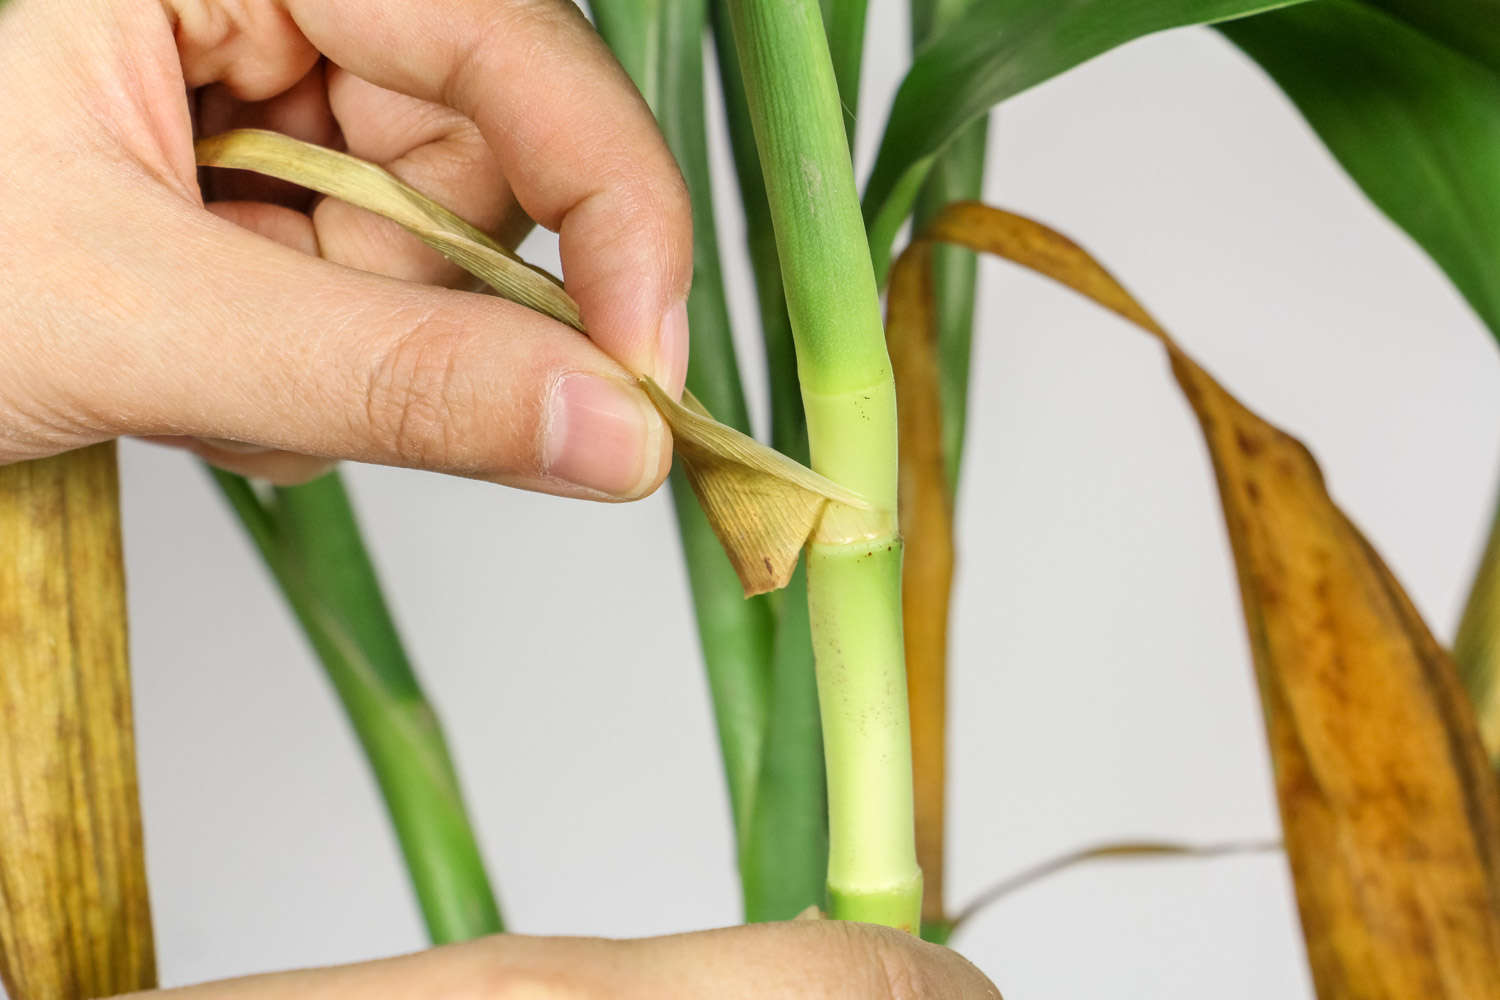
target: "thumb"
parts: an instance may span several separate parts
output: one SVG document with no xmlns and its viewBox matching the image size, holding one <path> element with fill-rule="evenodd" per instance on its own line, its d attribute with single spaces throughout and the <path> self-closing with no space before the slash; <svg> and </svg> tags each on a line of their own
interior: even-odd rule
<svg viewBox="0 0 1500 1000">
<path fill-rule="evenodd" d="M 170 1000 L 268 1000 L 312 996 L 328 1000 L 409 1000 L 438 994 L 540 1000 L 668 1000 L 709 997 L 719 1000 L 753 1000 L 770 997 L 786 1000 L 1002 1000 L 996 986 L 957 953 L 887 928 L 833 921 L 769 923 L 639 940 L 498 935 L 382 961 L 207 984 L 167 992 Z"/>
<path fill-rule="evenodd" d="M 310 257 L 197 211 L 188 224 L 196 231 L 170 243 L 144 280 L 157 288 L 127 290 L 125 300 L 148 304 L 132 336 L 114 350 L 137 377 L 125 383 L 113 379 L 112 433 L 189 435 L 226 439 L 317 456 L 422 468 L 566 495 L 611 499 L 644 497 L 660 484 L 670 463 L 670 432 L 632 377 L 581 334 L 520 306 L 496 298 L 404 283 Z M 180 294 L 163 294 L 186 275 L 193 284 Z"/>
</svg>

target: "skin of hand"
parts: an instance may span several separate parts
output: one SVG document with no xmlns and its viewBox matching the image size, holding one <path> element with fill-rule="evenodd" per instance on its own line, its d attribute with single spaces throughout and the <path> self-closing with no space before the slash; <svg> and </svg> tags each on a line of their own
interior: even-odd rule
<svg viewBox="0 0 1500 1000">
<path fill-rule="evenodd" d="M 975 968 L 954 952 L 884 927 L 835 921 L 801 919 L 654 938 L 622 941 L 593 938 L 553 938 L 503 935 L 364 964 L 259 976 L 138 995 L 143 1000 L 280 1000 L 414 1000 L 431 997 L 483 1000 L 927 1000 L 1002 1000 L 999 991 Z"/>
<path fill-rule="evenodd" d="M 644 373 L 680 393 L 688 360 L 685 300 L 691 277 L 691 215 L 684 184 L 647 108 L 584 16 L 567 0 L 147 0 L 8 0 L 0 11 L 0 151 L 0 248 L 0 463 L 43 457 L 126 434 L 174 442 L 232 470 L 288 483 L 312 477 L 334 458 L 419 467 L 571 496 L 628 500 L 655 490 L 670 464 L 671 435 L 631 376 Z M 567 288 L 580 305 L 590 338 L 504 300 L 472 293 L 463 273 L 392 224 L 346 205 L 240 172 L 196 169 L 192 138 L 244 125 L 270 128 L 370 159 L 512 245 L 536 222 L 558 232 Z"/>
</svg>

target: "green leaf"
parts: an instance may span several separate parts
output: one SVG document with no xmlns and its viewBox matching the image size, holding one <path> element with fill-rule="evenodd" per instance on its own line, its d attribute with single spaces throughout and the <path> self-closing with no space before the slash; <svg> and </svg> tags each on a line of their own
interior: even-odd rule
<svg viewBox="0 0 1500 1000">
<path fill-rule="evenodd" d="M 1500 0 L 1364 0 L 1368 5 L 1380 8 L 1455 50 L 1468 54 L 1493 70 L 1500 70 Z"/>
<path fill-rule="evenodd" d="M 858 120 L 859 90 L 868 0 L 820 0 L 821 12 L 845 117 L 846 137 L 852 151 Z"/>
<path fill-rule="evenodd" d="M 340 476 L 336 470 L 305 485 L 277 490 L 268 504 L 244 478 L 211 468 L 212 476 L 259 551 L 303 629 L 347 713 L 384 797 L 431 939 L 438 944 L 474 938 L 504 929 L 441 728 L 415 677 L 388 610 Z"/>
<path fill-rule="evenodd" d="M 943 415 L 942 442 L 949 494 L 956 497 L 965 436 L 972 338 L 977 286 L 977 256 L 959 247 L 935 246 L 932 259 L 937 329 L 938 359 Z M 949 203 L 982 199 L 988 137 L 988 114 L 968 124 L 935 159 L 917 199 L 913 219 L 914 231 L 918 231 Z M 914 53 L 918 51 L 976 4 L 976 0 L 913 0 L 910 5 Z"/>
<path fill-rule="evenodd" d="M 1493 332 L 1500 336 L 1500 113 L 1500 75 L 1399 18 L 1352 0 L 1326 0 L 1221 26 L 1220 30 L 1272 76 L 1371 200 L 1418 243 L 1446 273 Z M 1417 7 L 1389 0 L 1389 7 Z"/>
<path fill-rule="evenodd" d="M 704 0 L 639 3 L 622 0 L 594 0 L 591 5 L 598 28 L 652 108 L 688 184 L 695 228 L 694 278 L 688 302 L 691 343 L 687 388 L 719 419 L 748 434 L 749 419 L 732 338 L 718 248 L 706 138 L 702 49 L 707 12 Z M 725 770 L 737 843 L 743 855 L 755 800 L 766 728 L 775 619 L 768 597 L 745 598 L 735 572 L 692 493 L 680 463 L 673 470 L 672 491 Z"/>
<path fill-rule="evenodd" d="M 783 592 L 771 677 L 771 712 L 757 790 L 757 802 L 740 862 L 747 921 L 789 920 L 814 903 L 822 907 L 828 859 L 828 832 L 825 775 L 806 587 L 805 559 Z"/>
<path fill-rule="evenodd" d="M 1300 0 L 988 0 L 974 5 L 921 51 L 897 92 L 862 203 L 877 276 L 883 280 L 896 234 L 908 216 L 933 160 L 965 127 L 1000 102 L 1123 43 L 1164 29 L 1230 19 L 1294 3 Z"/>
<path fill-rule="evenodd" d="M 805 421 L 791 325 L 763 175 L 754 138 L 747 96 L 724 0 L 715 0 L 711 8 L 713 35 L 731 145 L 745 223 L 747 249 L 754 278 L 766 360 L 771 408 L 771 445 L 805 464 L 809 459 Z"/>
</svg>

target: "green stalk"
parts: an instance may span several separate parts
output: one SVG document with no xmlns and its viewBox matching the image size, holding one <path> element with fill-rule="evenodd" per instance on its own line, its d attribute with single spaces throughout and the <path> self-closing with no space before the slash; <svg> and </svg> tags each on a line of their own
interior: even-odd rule
<svg viewBox="0 0 1500 1000">
<path fill-rule="evenodd" d="M 731 19 L 771 212 L 795 341 L 813 468 L 869 499 L 872 508 L 842 524 L 821 526 L 808 553 L 809 612 L 818 679 L 828 785 L 830 850 L 828 884 L 832 916 L 918 929 L 922 877 L 915 860 L 910 753 L 900 615 L 900 539 L 896 529 L 896 423 L 894 386 L 885 347 L 878 295 L 850 163 L 837 83 L 816 0 L 729 0 Z"/>
<path fill-rule="evenodd" d="M 504 930 L 438 719 L 426 700 L 402 647 L 337 471 L 304 486 L 278 490 L 268 505 L 242 477 L 211 469 L 212 475 L 254 542 L 313 647 L 342 702 L 384 797 L 431 940 L 440 945 Z"/>
<path fill-rule="evenodd" d="M 745 219 L 747 246 L 751 263 L 767 360 L 771 405 L 771 445 L 804 464 L 809 460 L 793 337 L 768 202 L 726 0 L 716 0 L 711 6 L 713 34 L 732 152 Z M 846 138 L 851 146 L 856 127 L 866 6 L 864 0 L 821 0 L 846 126 Z"/>
<path fill-rule="evenodd" d="M 694 227 L 694 278 L 688 301 L 691 345 L 687 387 L 721 420 L 749 433 L 749 419 L 733 344 L 718 249 L 706 139 L 702 46 L 706 16 L 706 0 L 594 0 L 592 7 L 597 26 L 653 110 L 690 190 Z M 745 599 L 736 575 L 690 490 L 680 466 L 672 474 L 672 491 L 725 768 L 743 882 L 764 880 L 749 862 L 747 850 L 766 733 L 775 619 L 767 597 Z M 746 891 L 746 919 L 756 919 Z"/>
<path fill-rule="evenodd" d="M 1500 768 L 1500 504 L 1496 505 L 1489 537 L 1478 566 L 1452 647 L 1452 654 L 1476 710 L 1481 737 L 1493 766 Z"/>
</svg>

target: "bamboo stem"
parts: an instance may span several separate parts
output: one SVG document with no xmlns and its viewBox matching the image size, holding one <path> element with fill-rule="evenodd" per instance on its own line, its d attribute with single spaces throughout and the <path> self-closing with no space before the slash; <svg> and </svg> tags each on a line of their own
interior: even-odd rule
<svg viewBox="0 0 1500 1000">
<path fill-rule="evenodd" d="M 918 929 L 921 888 L 912 827 L 911 755 L 900 619 L 900 539 L 896 527 L 896 430 L 894 386 L 884 340 L 878 296 L 856 194 L 834 71 L 816 0 L 731 0 L 729 10 L 765 181 L 793 329 L 814 470 L 863 495 L 873 507 L 856 521 L 819 529 L 808 554 L 809 611 L 818 678 L 828 784 L 830 852 L 828 886 L 832 916 Z"/>
<path fill-rule="evenodd" d="M 11 1000 L 81 1000 L 152 988 L 156 977 L 135 758 L 115 446 L 113 441 L 55 457 L 0 467 L 0 720 L 0 977 Z"/>
</svg>

